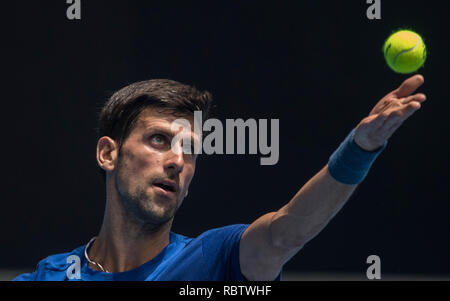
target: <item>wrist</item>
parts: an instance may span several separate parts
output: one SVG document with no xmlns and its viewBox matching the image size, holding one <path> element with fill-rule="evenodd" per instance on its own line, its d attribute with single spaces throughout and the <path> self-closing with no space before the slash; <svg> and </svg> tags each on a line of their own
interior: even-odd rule
<svg viewBox="0 0 450 301">
<path fill-rule="evenodd" d="M 363 181 L 367 174 L 371 166 L 375 160 L 387 145 L 387 140 L 383 146 L 379 147 L 373 151 L 367 151 L 356 143 L 354 137 L 355 129 L 353 129 L 334 153 L 329 157 L 328 168 L 330 173 L 336 180 L 345 184 L 355 185 Z"/>
</svg>

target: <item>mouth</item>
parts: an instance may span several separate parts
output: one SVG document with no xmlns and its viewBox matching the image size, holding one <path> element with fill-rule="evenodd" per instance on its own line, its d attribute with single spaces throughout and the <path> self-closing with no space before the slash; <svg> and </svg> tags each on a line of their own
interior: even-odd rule
<svg viewBox="0 0 450 301">
<path fill-rule="evenodd" d="M 153 187 L 154 185 L 158 190 L 159 191 L 165 194 L 174 194 L 177 190 L 177 186 L 175 182 L 170 180 L 161 180 L 153 183 Z"/>
</svg>

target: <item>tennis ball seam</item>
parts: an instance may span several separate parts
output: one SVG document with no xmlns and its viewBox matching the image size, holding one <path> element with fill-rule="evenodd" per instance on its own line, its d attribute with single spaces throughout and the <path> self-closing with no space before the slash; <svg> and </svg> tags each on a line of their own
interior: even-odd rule
<svg viewBox="0 0 450 301">
<path fill-rule="evenodd" d="M 412 48 L 400 51 L 394 58 L 393 63 L 394 67 L 398 67 L 396 65 L 396 62 L 399 56 L 403 54 L 414 50 L 419 46 L 421 41 L 420 37 L 416 34 L 415 34 L 417 38 L 417 42 L 415 46 Z"/>
</svg>

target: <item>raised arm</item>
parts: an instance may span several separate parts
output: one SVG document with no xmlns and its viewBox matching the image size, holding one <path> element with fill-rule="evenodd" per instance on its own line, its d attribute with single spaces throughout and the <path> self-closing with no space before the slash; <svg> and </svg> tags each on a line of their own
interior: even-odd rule
<svg viewBox="0 0 450 301">
<path fill-rule="evenodd" d="M 421 93 L 411 95 L 425 81 L 421 75 L 415 75 L 404 81 L 399 88 L 389 93 L 378 102 L 366 118 L 364 118 L 348 136 L 331 157 L 327 165 L 308 181 L 287 204 L 277 211 L 266 214 L 259 218 L 250 225 L 243 234 L 240 243 L 240 263 L 243 274 L 249 280 L 274 280 L 279 273 L 283 265 L 299 251 L 304 245 L 318 234 L 344 205 L 356 188 L 366 175 L 371 165 L 379 153 L 383 150 L 392 134 L 400 127 L 402 123 L 421 107 L 421 103 L 427 98 Z"/>
</svg>

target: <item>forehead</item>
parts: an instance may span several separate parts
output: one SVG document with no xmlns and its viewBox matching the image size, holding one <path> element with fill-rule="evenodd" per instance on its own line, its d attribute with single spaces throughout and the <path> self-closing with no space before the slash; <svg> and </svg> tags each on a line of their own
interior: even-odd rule
<svg viewBox="0 0 450 301">
<path fill-rule="evenodd" d="M 177 129 L 180 126 L 171 126 L 176 125 L 175 121 L 181 119 L 189 122 L 192 132 L 194 129 L 194 119 L 193 115 L 182 114 L 175 114 L 169 110 L 150 108 L 146 108 L 139 114 L 138 119 L 136 123 L 135 129 L 142 130 L 148 130 L 158 128 L 156 129 L 162 130 L 176 134 L 176 132 L 173 128 Z"/>
</svg>

